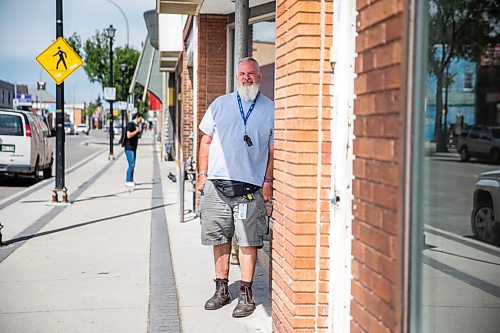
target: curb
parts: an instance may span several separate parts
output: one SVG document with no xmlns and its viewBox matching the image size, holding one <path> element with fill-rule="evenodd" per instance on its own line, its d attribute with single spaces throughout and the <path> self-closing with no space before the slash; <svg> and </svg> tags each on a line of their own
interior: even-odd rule
<svg viewBox="0 0 500 333">
<path fill-rule="evenodd" d="M 500 248 L 495 246 L 472 238 L 468 238 L 455 233 L 450 232 L 434 227 L 428 225 L 424 225 L 424 232 L 432 233 L 433 234 L 452 240 L 477 249 L 494 255 L 500 256 Z"/>
</svg>

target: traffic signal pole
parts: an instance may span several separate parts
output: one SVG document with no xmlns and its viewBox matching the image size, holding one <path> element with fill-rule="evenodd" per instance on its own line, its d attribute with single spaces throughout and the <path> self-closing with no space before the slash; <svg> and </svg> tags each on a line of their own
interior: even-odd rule
<svg viewBox="0 0 500 333">
<path fill-rule="evenodd" d="M 59 202 L 58 197 L 59 193 L 62 193 L 61 201 L 64 203 L 68 203 L 68 199 L 67 190 L 65 186 L 65 143 L 64 120 L 64 82 L 56 85 L 56 153 L 55 188 L 53 189 L 52 202 Z M 56 0 L 56 39 L 63 36 L 63 17 L 62 0 Z"/>
</svg>

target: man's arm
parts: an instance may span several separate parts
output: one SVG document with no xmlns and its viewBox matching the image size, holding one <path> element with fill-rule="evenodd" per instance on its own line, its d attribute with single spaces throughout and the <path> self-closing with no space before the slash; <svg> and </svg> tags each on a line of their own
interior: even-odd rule
<svg viewBox="0 0 500 333">
<path fill-rule="evenodd" d="M 201 191 L 206 181 L 207 177 L 208 165 L 210 146 L 213 138 L 208 135 L 204 134 L 201 139 L 199 151 L 198 162 L 198 169 L 197 190 Z"/>
<path fill-rule="evenodd" d="M 273 191 L 273 172 L 274 150 L 274 145 L 270 145 L 269 149 L 268 160 L 265 175 L 265 179 L 262 186 L 263 192 L 263 197 L 266 202 L 272 199 Z"/>
<path fill-rule="evenodd" d="M 133 137 L 139 133 L 140 129 L 139 125 L 136 125 L 136 130 L 134 131 L 129 131 L 127 130 L 126 134 L 128 139 L 132 138 Z"/>
</svg>

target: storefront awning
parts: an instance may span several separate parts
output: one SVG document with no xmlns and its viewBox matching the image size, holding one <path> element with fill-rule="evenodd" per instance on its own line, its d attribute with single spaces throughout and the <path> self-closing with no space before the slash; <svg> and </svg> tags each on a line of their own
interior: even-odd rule
<svg viewBox="0 0 500 333">
<path fill-rule="evenodd" d="M 144 100 L 148 90 L 159 98 L 162 96 L 162 76 L 160 70 L 160 64 L 159 53 L 151 44 L 148 37 L 145 42 L 141 52 L 139 61 L 132 82 L 131 91 L 136 83 L 143 85 L 145 89 L 145 93 L 143 97 Z"/>
<path fill-rule="evenodd" d="M 179 14 L 194 15 L 198 15 L 201 6 L 204 0 L 157 0 L 157 7 L 156 9 L 159 14 Z"/>
<path fill-rule="evenodd" d="M 175 71 L 176 66 L 183 49 L 183 42 L 182 38 L 183 34 L 183 30 L 187 17 L 186 15 L 172 14 L 158 14 L 159 30 L 159 40 L 160 62 L 160 69 L 163 71 L 167 71 L 171 72 Z"/>
</svg>

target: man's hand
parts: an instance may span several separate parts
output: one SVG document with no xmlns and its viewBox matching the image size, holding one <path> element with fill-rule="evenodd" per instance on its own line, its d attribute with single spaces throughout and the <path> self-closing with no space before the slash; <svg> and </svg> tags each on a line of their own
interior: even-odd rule
<svg viewBox="0 0 500 333">
<path fill-rule="evenodd" d="M 262 187 L 263 193 L 263 198 L 265 202 L 269 201 L 272 199 L 273 191 L 273 187 L 272 182 L 264 182 Z"/>
</svg>

